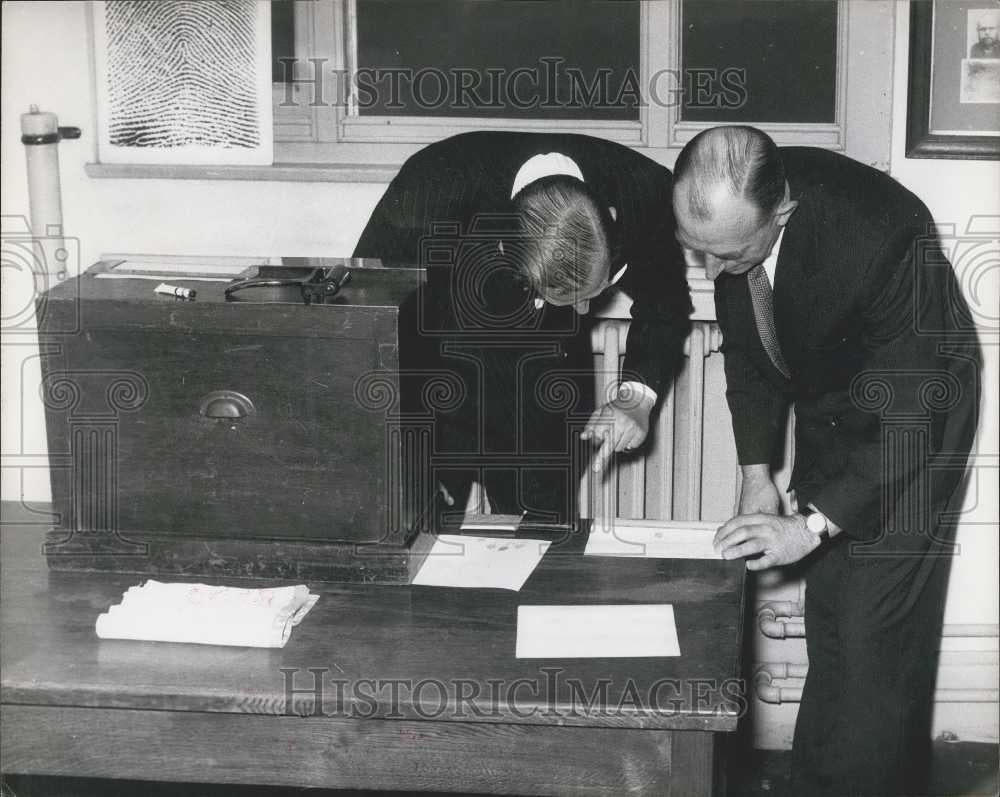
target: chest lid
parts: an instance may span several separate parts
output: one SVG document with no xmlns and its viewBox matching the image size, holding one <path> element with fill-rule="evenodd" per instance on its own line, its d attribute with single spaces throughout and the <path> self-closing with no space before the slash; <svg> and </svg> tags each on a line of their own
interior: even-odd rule
<svg viewBox="0 0 1000 797">
<path fill-rule="evenodd" d="M 383 269 L 379 260 L 342 258 L 258 258 L 124 257 L 103 258 L 78 277 L 56 285 L 38 299 L 39 330 L 43 333 L 65 333 L 83 329 L 152 329 L 209 332 L 213 331 L 281 335 L 318 335 L 393 342 L 397 334 L 397 318 L 402 306 L 424 280 L 423 269 Z M 275 292 L 240 292 L 239 301 L 227 300 L 226 291 L 235 281 L 256 275 L 263 269 L 272 278 L 286 273 L 291 280 L 316 269 L 332 270 L 341 265 L 350 269 L 351 277 L 333 298 L 321 304 L 287 300 L 294 292 L 276 297 Z M 176 293 L 195 292 L 191 299 L 155 291 L 160 285 L 182 289 Z"/>
</svg>

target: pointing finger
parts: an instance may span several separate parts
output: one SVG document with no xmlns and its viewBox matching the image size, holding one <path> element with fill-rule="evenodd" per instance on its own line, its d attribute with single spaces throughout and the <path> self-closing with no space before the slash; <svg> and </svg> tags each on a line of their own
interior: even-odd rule
<svg viewBox="0 0 1000 797">
<path fill-rule="evenodd" d="M 593 411 L 580 435 L 581 439 L 593 439 L 599 432 L 600 427 L 604 425 L 600 423 L 603 413 L 603 408 Z"/>
<path fill-rule="evenodd" d="M 592 468 L 595 473 L 599 473 L 605 470 L 614 451 L 614 447 L 611 442 L 611 435 L 609 433 L 604 435 L 604 439 L 599 449 L 595 454 L 593 459 Z"/>
</svg>

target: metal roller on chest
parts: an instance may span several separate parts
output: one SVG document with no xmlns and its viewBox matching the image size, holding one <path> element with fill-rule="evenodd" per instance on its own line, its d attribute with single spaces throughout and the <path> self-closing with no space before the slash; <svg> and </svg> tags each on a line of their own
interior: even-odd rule
<svg viewBox="0 0 1000 797">
<path fill-rule="evenodd" d="M 42 383 L 57 524 L 49 533 L 45 553 L 51 569 L 132 571 L 168 575 L 212 575 L 406 583 L 419 564 L 433 489 L 429 479 L 430 423 L 400 411 L 401 369 L 416 331 L 416 292 L 424 277 L 419 269 L 354 268 L 351 280 L 329 301 L 314 292 L 310 302 L 246 290 L 240 301 L 226 301 L 227 283 L 170 278 L 170 284 L 198 291 L 193 301 L 153 293 L 157 281 L 129 277 L 101 278 L 107 266 L 100 263 L 79 277 L 57 285 L 40 297 L 37 308 L 43 368 Z"/>
</svg>

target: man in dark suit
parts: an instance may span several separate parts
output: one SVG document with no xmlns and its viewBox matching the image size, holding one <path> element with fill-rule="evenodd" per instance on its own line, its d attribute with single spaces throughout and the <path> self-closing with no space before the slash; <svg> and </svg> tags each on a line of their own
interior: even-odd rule
<svg viewBox="0 0 1000 797">
<path fill-rule="evenodd" d="M 457 135 L 424 148 L 405 163 L 375 209 L 354 252 L 356 257 L 379 257 L 386 266 L 427 266 L 429 283 L 422 301 L 422 364 L 460 376 L 458 406 L 434 407 L 437 426 L 434 454 L 438 462 L 469 463 L 470 467 L 438 467 L 438 475 L 457 505 L 464 506 L 470 484 L 484 484 L 493 511 L 507 513 L 534 512 L 565 520 L 576 514 L 575 436 L 601 443 L 592 464 L 601 471 L 614 451 L 637 449 L 646 437 L 651 409 L 665 393 L 681 361 L 692 307 L 670 209 L 672 180 L 669 170 L 624 146 L 588 136 L 494 132 Z M 633 299 L 622 381 L 616 392 L 595 403 L 589 310 L 608 298 L 612 284 Z"/>
<path fill-rule="evenodd" d="M 718 529 L 716 544 L 726 558 L 748 557 L 747 569 L 756 570 L 803 561 L 807 583 L 805 617 L 809 667 L 794 737 L 796 794 L 921 794 L 921 767 L 928 760 L 933 687 L 953 528 L 944 513 L 953 509 L 975 430 L 978 410 L 980 357 L 973 324 L 953 272 L 933 232 L 931 215 L 917 198 L 885 174 L 837 154 L 810 148 L 778 148 L 763 132 L 744 126 L 703 131 L 686 146 L 677 161 L 674 206 L 679 239 L 689 263 L 703 265 L 715 284 L 717 315 L 723 334 L 727 393 L 743 479 L 738 515 Z M 769 468 L 783 432 L 782 416 L 791 403 L 795 410 L 795 458 L 791 484 L 798 511 L 783 517 Z"/>
</svg>

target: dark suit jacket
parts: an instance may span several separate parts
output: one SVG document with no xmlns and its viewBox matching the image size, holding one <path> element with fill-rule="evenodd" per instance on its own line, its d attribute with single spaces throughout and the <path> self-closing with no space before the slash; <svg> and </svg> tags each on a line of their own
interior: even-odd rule
<svg viewBox="0 0 1000 797">
<path fill-rule="evenodd" d="M 667 169 L 623 145 L 587 136 L 502 132 L 476 132 L 458 135 L 430 145 L 409 158 L 376 207 L 355 249 L 355 257 L 380 257 L 386 265 L 425 266 L 428 238 L 439 237 L 450 222 L 460 235 L 494 239 L 486 233 L 504 225 L 503 219 L 489 217 L 511 213 L 510 191 L 518 169 L 530 156 L 557 151 L 573 159 L 580 166 L 585 182 L 603 204 L 616 208 L 617 259 L 613 269 L 627 262 L 629 267 L 617 286 L 634 300 L 624 368 L 628 378 L 646 383 L 662 397 L 681 361 L 683 343 L 690 329 L 689 315 L 692 309 L 681 253 L 675 240 L 671 203 L 672 175 Z M 570 328 L 584 332 L 569 308 L 545 308 L 548 328 Z M 438 295 L 439 307 L 456 298 Z"/>
<path fill-rule="evenodd" d="M 715 285 L 716 308 L 723 333 L 727 388 L 740 464 L 770 463 L 781 437 L 783 411 L 793 401 L 796 412 L 795 459 L 791 487 L 796 489 L 800 506 L 812 502 L 855 539 L 875 540 L 887 529 L 911 534 L 903 547 L 924 546 L 939 511 L 960 480 L 975 430 L 979 397 L 979 350 L 971 317 L 951 268 L 931 227 L 933 219 L 921 201 L 887 175 L 840 155 L 812 148 L 783 148 L 782 153 L 793 199 L 800 201 L 786 228 L 774 277 L 774 311 L 779 342 L 792 374 L 787 381 L 768 359 L 756 328 L 746 276 L 721 275 Z"/>
</svg>

